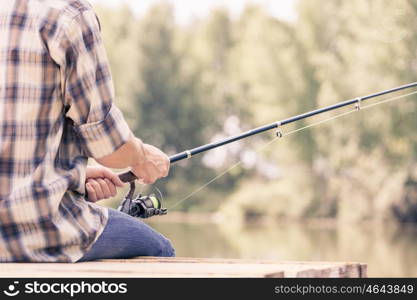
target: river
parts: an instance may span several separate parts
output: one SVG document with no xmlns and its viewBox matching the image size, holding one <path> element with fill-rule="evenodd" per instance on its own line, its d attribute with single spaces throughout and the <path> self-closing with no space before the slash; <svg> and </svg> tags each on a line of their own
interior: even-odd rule
<svg viewBox="0 0 417 300">
<path fill-rule="evenodd" d="M 296 222 L 257 224 L 250 224 L 242 226 L 231 225 L 225 220 L 219 223 L 207 222 L 161 222 L 155 217 L 150 224 L 169 238 L 176 248 L 177 256 L 182 257 L 237 258 L 250 259 L 271 259 L 281 261 L 328 261 L 359 262 L 368 263 L 368 277 L 417 277 L 417 227 L 409 225 L 404 227 L 393 223 L 373 223 L 357 225 L 347 224 L 335 224 L 331 222 Z"/>
</svg>

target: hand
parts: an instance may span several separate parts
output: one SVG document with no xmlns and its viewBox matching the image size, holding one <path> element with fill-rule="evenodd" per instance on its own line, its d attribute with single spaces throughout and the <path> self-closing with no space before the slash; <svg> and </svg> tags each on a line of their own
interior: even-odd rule
<svg viewBox="0 0 417 300">
<path fill-rule="evenodd" d="M 117 194 L 116 187 L 121 187 L 125 184 L 119 179 L 118 175 L 114 173 L 108 169 L 104 167 L 98 166 L 100 167 L 87 167 L 86 172 L 86 182 L 87 200 L 91 202 L 95 202 L 112 197 L 113 197 Z"/>
<path fill-rule="evenodd" d="M 142 144 L 143 156 L 139 163 L 133 166 L 131 171 L 139 178 L 139 180 L 146 184 L 150 184 L 154 183 L 158 179 L 167 176 L 169 171 L 170 165 L 169 157 L 159 149 L 151 145 L 147 144 Z"/>
</svg>

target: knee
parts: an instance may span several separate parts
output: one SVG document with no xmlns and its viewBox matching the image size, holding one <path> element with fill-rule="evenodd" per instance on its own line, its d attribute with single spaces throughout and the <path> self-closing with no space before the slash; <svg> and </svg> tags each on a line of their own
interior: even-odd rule
<svg viewBox="0 0 417 300">
<path fill-rule="evenodd" d="M 170 241 L 164 237 L 161 243 L 159 254 L 156 256 L 165 257 L 175 257 L 175 250 Z"/>
</svg>

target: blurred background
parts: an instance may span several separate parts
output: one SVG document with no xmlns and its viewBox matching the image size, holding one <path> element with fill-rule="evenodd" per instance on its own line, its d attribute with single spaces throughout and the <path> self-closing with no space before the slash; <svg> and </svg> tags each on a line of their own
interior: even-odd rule
<svg viewBox="0 0 417 300">
<path fill-rule="evenodd" d="M 415 81 L 417 73 L 417 0 L 352 0 L 279 0 L 215 1 L 97 0 L 92 2 L 99 16 L 116 88 L 116 101 L 137 136 L 171 154 L 326 105 Z M 146 221 L 169 237 L 177 249 L 177 256 L 247 258 L 289 260 L 359 261 L 369 263 L 369 276 L 417 276 L 417 146 L 417 96 L 410 96 L 405 99 L 356 113 L 286 137 L 257 152 L 259 148 L 274 137 L 274 133 L 265 133 L 196 157 L 173 166 L 169 177 L 156 183 L 164 197 L 164 204 L 171 209 L 167 216 L 150 219 Z M 182 200 L 228 168 L 239 161 L 243 162 L 191 197 Z M 283 128 L 286 132 L 332 116 L 332 113 Z M 125 191 L 120 191 L 120 196 L 104 203 L 115 208 Z"/>
</svg>

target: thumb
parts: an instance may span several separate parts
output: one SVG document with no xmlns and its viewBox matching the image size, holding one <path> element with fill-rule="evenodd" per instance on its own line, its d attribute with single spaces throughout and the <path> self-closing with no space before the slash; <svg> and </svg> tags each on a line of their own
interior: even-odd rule
<svg viewBox="0 0 417 300">
<path fill-rule="evenodd" d="M 124 184 L 121 180 L 117 174 L 108 169 L 103 169 L 103 177 L 104 177 L 112 181 L 113 183 L 114 184 L 119 187 L 123 187 L 124 185 Z"/>
</svg>

